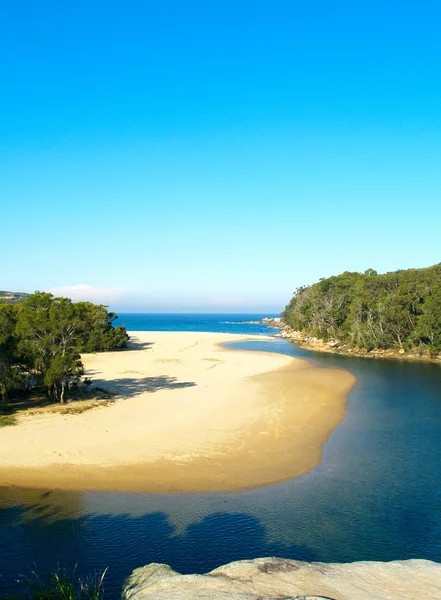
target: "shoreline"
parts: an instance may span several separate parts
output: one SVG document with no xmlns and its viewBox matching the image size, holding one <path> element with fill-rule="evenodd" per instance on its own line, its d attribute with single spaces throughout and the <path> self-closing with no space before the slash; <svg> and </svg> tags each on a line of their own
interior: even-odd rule
<svg viewBox="0 0 441 600">
<path fill-rule="evenodd" d="M 316 367 L 307 361 L 277 353 L 225 349 L 220 344 L 249 339 L 274 339 L 269 336 L 182 332 L 131 332 L 132 342 L 127 350 L 83 356 L 87 375 L 93 378 L 95 386 L 102 386 L 119 394 L 118 400 L 109 406 L 77 415 L 46 415 L 35 417 L 20 417 L 19 424 L 0 432 L 0 486 L 18 485 L 24 487 L 145 492 L 156 493 L 241 490 L 285 481 L 304 474 L 320 463 L 323 446 L 344 417 L 346 398 L 356 379 L 346 371 Z"/>
<path fill-rule="evenodd" d="M 301 342 L 291 339 L 287 339 L 288 342 L 302 349 L 314 352 L 326 353 L 354 358 L 365 358 L 373 360 L 377 359 L 382 360 L 393 360 L 405 362 L 417 362 L 441 365 L 441 358 L 436 358 L 426 357 L 419 355 L 404 353 L 403 354 L 398 351 L 393 350 L 363 351 L 363 349 L 348 349 L 327 347 L 325 342 L 318 344 L 305 342 Z"/>
<path fill-rule="evenodd" d="M 277 339 L 283 339 L 302 349 L 351 357 L 358 358 L 381 359 L 428 363 L 441 365 L 441 355 L 433 357 L 419 354 L 414 354 L 390 348 L 386 349 L 375 349 L 370 351 L 366 349 L 354 347 L 350 347 L 346 344 L 341 345 L 336 341 L 327 342 L 322 339 L 316 338 L 309 338 L 301 331 L 295 331 L 278 318 L 266 318 L 262 322 L 267 324 L 270 329 L 274 329 L 281 332 L 272 335 Z"/>
</svg>

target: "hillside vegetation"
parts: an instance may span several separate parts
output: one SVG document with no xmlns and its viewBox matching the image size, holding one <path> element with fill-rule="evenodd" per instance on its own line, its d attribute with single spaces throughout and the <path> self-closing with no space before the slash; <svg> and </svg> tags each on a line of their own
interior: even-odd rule
<svg viewBox="0 0 441 600">
<path fill-rule="evenodd" d="M 404 270 L 382 274 L 370 269 L 364 273 L 346 272 L 340 275 L 322 279 L 315 284 L 297 289 L 282 315 L 284 321 L 295 330 L 325 340 L 337 340 L 353 347 L 369 350 L 394 348 L 424 354 L 436 355 L 441 353 L 441 263 L 428 268 Z"/>
<path fill-rule="evenodd" d="M 21 292 L 14 292 L 2 290 L 0 290 L 0 303 L 11 303 L 20 302 L 24 300 L 28 297 L 29 297 L 29 294 Z"/>
<path fill-rule="evenodd" d="M 111 350 L 125 346 L 128 336 L 124 326 L 116 327 L 112 326 L 117 315 L 108 312 L 105 306 L 84 302 L 73 303 L 69 298 L 57 298 L 48 293 L 37 292 L 18 303 L 0 303 L 0 405 L 6 403 L 11 392 L 39 388 L 44 389 L 49 397 L 64 403 L 65 394 L 76 387 L 84 370 L 79 353 Z"/>
</svg>

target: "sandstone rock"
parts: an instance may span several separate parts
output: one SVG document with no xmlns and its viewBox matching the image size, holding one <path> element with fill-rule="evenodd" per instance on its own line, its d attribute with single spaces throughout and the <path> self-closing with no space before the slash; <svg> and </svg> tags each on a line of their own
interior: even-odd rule
<svg viewBox="0 0 441 600">
<path fill-rule="evenodd" d="M 162 585 L 166 584 L 167 578 L 172 577 L 181 577 L 181 575 L 175 571 L 169 566 L 165 564 L 155 563 L 151 563 L 146 566 L 135 569 L 126 581 L 125 581 L 123 593 L 123 598 L 130 600 L 133 598 L 140 598 L 140 591 L 144 592 L 146 590 L 153 587 L 157 584 Z"/>
<path fill-rule="evenodd" d="M 230 563 L 214 570 L 205 575 L 180 575 L 167 566 L 154 563 L 135 570 L 125 584 L 122 596 L 124 600 L 193 600 L 197 598 L 208 600 L 278 600 L 327 598 L 333 600 L 414 600 L 423 597 L 427 600 L 439 600 L 441 596 L 441 565 L 427 560 L 412 560 L 388 562 L 359 562 L 344 564 L 313 563 L 275 558 L 261 558 Z"/>
<path fill-rule="evenodd" d="M 331 348 L 337 348 L 339 345 L 339 341 L 335 340 L 331 340 L 326 344 Z"/>
<path fill-rule="evenodd" d="M 266 317 L 260 321 L 260 323 L 268 325 L 269 328 L 276 328 L 278 329 L 282 327 L 286 327 L 283 323 L 280 317 L 274 317 L 270 318 Z"/>
</svg>

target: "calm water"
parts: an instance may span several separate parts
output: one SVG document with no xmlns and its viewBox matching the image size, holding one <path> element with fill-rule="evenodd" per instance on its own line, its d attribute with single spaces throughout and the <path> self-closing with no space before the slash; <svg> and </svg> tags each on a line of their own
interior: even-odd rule
<svg viewBox="0 0 441 600">
<path fill-rule="evenodd" d="M 15 580 L 19 574 L 27 574 L 32 566 L 39 572 L 56 568 L 57 563 L 71 569 L 76 565 L 79 575 L 108 567 L 107 590 L 116 598 L 122 581 L 133 569 L 149 562 L 165 562 L 182 572 L 204 572 L 228 561 L 270 555 L 320 561 L 387 560 L 418 557 L 441 561 L 441 369 L 438 365 L 418 364 L 350 358 L 302 351 L 285 341 L 276 339 L 269 342 L 246 342 L 234 345 L 241 348 L 266 350 L 304 357 L 319 365 L 347 369 L 359 379 L 350 396 L 345 421 L 335 431 L 326 446 L 322 464 L 307 475 L 289 482 L 239 493 L 162 495 L 112 493 L 65 493 L 49 490 L 45 492 L 13 488 L 0 490 L 0 586 L 3 593 L 21 589 Z M 133 329 L 158 329 L 158 319 L 168 319 L 168 329 L 182 329 L 189 318 L 132 316 L 123 315 L 122 321 Z M 222 323 L 227 329 L 219 329 L 221 321 L 235 321 L 231 315 L 222 318 L 210 315 L 213 330 L 233 331 L 240 326 Z M 203 316 L 199 330 L 209 330 L 209 317 Z"/>
</svg>

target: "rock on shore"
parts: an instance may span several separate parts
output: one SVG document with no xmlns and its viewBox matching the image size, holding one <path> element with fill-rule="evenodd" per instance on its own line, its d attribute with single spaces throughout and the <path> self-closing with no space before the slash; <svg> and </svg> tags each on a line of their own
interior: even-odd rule
<svg viewBox="0 0 441 600">
<path fill-rule="evenodd" d="M 316 351 L 334 353 L 357 357 L 403 359 L 418 361 L 439 363 L 441 360 L 441 354 L 434 356 L 427 354 L 418 354 L 407 352 L 402 348 L 377 348 L 370 350 L 353 346 L 335 339 L 324 340 L 313 336 L 308 335 L 301 331 L 294 330 L 280 318 L 263 318 L 261 323 L 266 324 L 269 328 L 278 330 L 274 337 L 282 338 L 303 348 Z"/>
<path fill-rule="evenodd" d="M 235 562 L 222 566 L 205 575 L 182 575 L 171 569 L 168 565 L 153 563 L 135 570 L 125 583 L 123 593 L 123 600 L 193 600 L 199 598 L 210 600 L 312 600 L 324 598 L 334 600 L 415 600 L 420 597 L 429 600 L 439 600 L 441 596 L 441 564 L 425 560 L 411 560 L 387 562 L 357 562 L 345 564 L 313 563 L 276 558 L 262 558 Z"/>
</svg>

